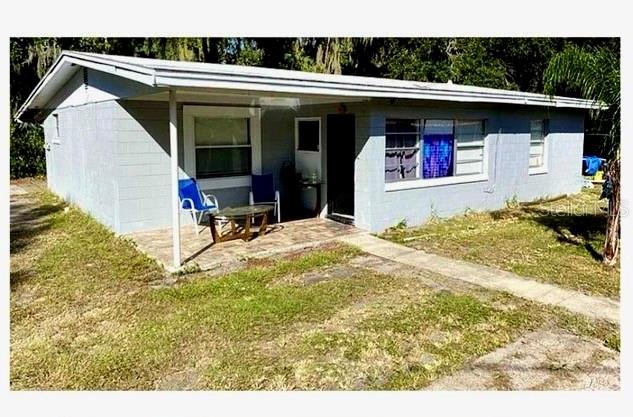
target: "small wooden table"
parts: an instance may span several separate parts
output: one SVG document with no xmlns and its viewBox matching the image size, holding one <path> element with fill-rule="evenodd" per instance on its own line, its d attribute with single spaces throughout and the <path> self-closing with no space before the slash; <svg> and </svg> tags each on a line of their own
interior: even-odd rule
<svg viewBox="0 0 633 417">
<path fill-rule="evenodd" d="M 248 205 L 250 206 L 230 207 L 221 210 L 217 213 L 209 215 L 209 225 L 214 243 L 217 243 L 240 238 L 247 242 L 255 233 L 259 235 L 265 235 L 268 222 L 268 213 L 274 210 L 274 207 L 270 205 Z M 224 233 L 218 231 L 215 224 L 216 219 L 226 220 L 230 225 L 230 230 Z M 244 225 L 243 228 L 236 222 L 243 219 Z M 251 225 L 259 228 L 256 232 L 252 232 Z M 255 225 L 259 217 L 259 226 Z"/>
</svg>

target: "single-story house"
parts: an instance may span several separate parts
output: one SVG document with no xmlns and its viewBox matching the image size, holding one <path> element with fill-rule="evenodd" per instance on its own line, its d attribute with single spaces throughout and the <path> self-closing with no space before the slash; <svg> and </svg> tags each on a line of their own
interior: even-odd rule
<svg viewBox="0 0 633 417">
<path fill-rule="evenodd" d="M 597 103 L 580 99 L 460 85 L 313 73 L 243 66 L 173 61 L 66 51 L 61 54 L 16 114 L 17 120 L 38 122 L 44 126 L 48 186 L 53 192 L 78 205 L 119 234 L 167 226 L 180 231 L 178 178 L 195 177 L 202 189 L 217 196 L 221 207 L 247 204 L 252 174 L 271 173 L 283 199 L 284 186 L 280 178 L 283 163 L 290 163 L 306 177 L 316 176 L 321 184 L 320 215 L 353 221 L 354 226 L 376 233 L 405 219 L 408 225 L 419 225 L 432 216 L 448 216 L 472 210 L 499 209 L 510 199 L 523 201 L 580 191 L 584 114 Z M 180 265 L 179 233 L 174 233 L 174 264 Z"/>
</svg>

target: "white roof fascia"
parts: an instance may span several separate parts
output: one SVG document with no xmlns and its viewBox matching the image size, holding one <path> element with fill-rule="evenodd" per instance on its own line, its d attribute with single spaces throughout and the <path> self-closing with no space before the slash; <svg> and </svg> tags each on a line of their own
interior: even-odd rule
<svg viewBox="0 0 633 417">
<path fill-rule="evenodd" d="M 333 95 L 347 97 L 380 98 L 395 98 L 437 100 L 464 102 L 480 102 L 546 106 L 587 109 L 598 108 L 597 104 L 589 100 L 516 92 L 462 91 L 425 88 L 412 88 L 387 86 L 335 85 L 325 82 L 285 80 L 272 80 L 262 81 L 243 76 L 230 76 L 197 74 L 193 76 L 189 74 L 156 72 L 156 85 L 163 87 L 184 87 L 233 89 L 240 90 L 305 94 Z"/>
</svg>

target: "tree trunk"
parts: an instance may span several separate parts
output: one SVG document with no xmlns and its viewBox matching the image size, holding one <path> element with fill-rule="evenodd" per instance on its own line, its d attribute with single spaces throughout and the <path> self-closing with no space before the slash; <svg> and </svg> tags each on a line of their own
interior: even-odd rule
<svg viewBox="0 0 633 417">
<path fill-rule="evenodd" d="M 620 230 L 620 159 L 618 153 L 609 165 L 607 172 L 608 178 L 611 178 L 613 186 L 612 194 L 609 197 L 608 213 L 604 247 L 603 252 L 603 265 L 612 266 L 616 264 L 619 250 Z"/>
<path fill-rule="evenodd" d="M 221 41 L 221 38 L 202 38 L 202 50 L 203 62 L 208 63 L 219 63 L 220 59 L 219 50 L 219 45 Z"/>
</svg>

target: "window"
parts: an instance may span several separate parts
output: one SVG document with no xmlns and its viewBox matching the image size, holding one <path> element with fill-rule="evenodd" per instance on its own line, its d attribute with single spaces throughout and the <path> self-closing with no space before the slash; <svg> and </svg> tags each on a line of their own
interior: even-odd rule
<svg viewBox="0 0 633 417">
<path fill-rule="evenodd" d="M 394 182 L 412 179 L 420 179 L 424 180 L 437 178 L 481 175 L 485 173 L 485 122 L 481 120 L 428 119 L 422 121 L 415 119 L 387 119 L 385 127 L 386 150 L 385 157 L 385 182 Z"/>
<path fill-rule="evenodd" d="M 534 120 L 530 122 L 530 143 L 529 166 L 531 168 L 544 168 L 546 152 L 545 139 L 547 135 L 547 120 Z"/>
<path fill-rule="evenodd" d="M 251 174 L 251 138 L 249 118 L 220 118 L 194 117 L 194 129 L 196 178 L 206 178 L 247 175 Z"/>
<path fill-rule="evenodd" d="M 257 107 L 242 107 L 199 105 L 183 105 L 183 135 L 184 147 L 183 151 L 184 175 L 197 179 L 202 189 L 223 189 L 241 187 L 250 187 L 251 183 L 250 173 L 261 174 L 261 109 Z"/>
<path fill-rule="evenodd" d="M 485 122 L 482 120 L 457 120 L 455 126 L 456 153 L 455 164 L 455 176 L 464 175 L 483 174 L 485 165 L 485 154 L 484 150 L 485 142 Z"/>
<path fill-rule="evenodd" d="M 60 143 L 60 129 L 59 114 L 53 114 L 54 128 L 54 135 L 52 141 L 53 143 L 58 144 Z"/>
<path fill-rule="evenodd" d="M 296 149 L 300 151 L 319 152 L 320 147 L 321 125 L 320 118 L 296 118 Z"/>
<path fill-rule="evenodd" d="M 419 120 L 411 119 L 387 119 L 385 130 L 386 134 L 385 167 L 385 182 L 391 182 L 409 179 L 414 179 L 419 177 Z"/>
</svg>

